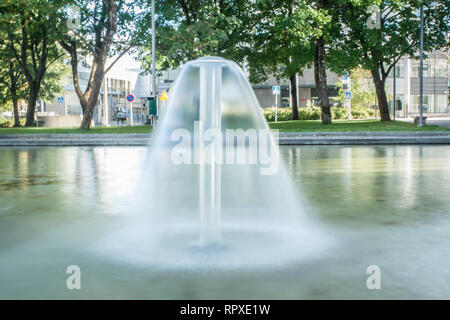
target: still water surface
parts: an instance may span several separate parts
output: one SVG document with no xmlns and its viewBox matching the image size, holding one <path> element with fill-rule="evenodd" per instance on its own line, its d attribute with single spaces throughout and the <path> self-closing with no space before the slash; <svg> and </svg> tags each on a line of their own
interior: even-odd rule
<svg viewBox="0 0 450 320">
<path fill-rule="evenodd" d="M 133 194 L 148 152 L 145 147 L 0 148 L 0 298 L 54 298 L 71 299 L 86 298 L 227 299 L 252 298 L 256 299 L 359 298 L 363 299 L 398 298 L 450 298 L 450 146 L 299 146 L 281 148 L 283 158 L 300 194 L 308 203 L 306 211 L 333 240 L 333 245 L 312 259 L 282 267 L 253 270 L 171 270 L 134 264 L 124 259 L 106 259 L 102 252 L 95 252 L 96 244 L 113 221 L 136 209 Z M 79 265 L 82 272 L 82 290 L 66 290 L 66 267 L 73 264 Z M 366 285 L 368 265 L 378 265 L 381 269 L 381 290 L 368 290 Z"/>
</svg>

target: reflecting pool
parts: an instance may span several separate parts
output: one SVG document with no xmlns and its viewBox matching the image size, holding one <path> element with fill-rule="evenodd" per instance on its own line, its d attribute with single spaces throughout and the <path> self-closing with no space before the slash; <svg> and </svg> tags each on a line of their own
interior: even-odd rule
<svg viewBox="0 0 450 320">
<path fill-rule="evenodd" d="M 91 298 L 206 299 L 313 299 L 450 298 L 450 146 L 299 146 L 281 148 L 281 153 L 308 215 L 330 239 L 330 245 L 308 258 L 297 262 L 247 270 L 238 268 L 229 270 L 201 269 L 171 269 L 131 262 L 119 257 L 110 258 L 99 245 L 136 209 L 135 193 L 147 155 L 147 147 L 92 147 L 0 148 L 0 298 L 57 298 L 68 299 Z M 68 265 L 78 265 L 81 270 L 81 290 L 66 289 L 67 269 Z M 366 285 L 367 266 L 378 265 L 381 271 L 381 290 L 369 290 Z"/>
</svg>

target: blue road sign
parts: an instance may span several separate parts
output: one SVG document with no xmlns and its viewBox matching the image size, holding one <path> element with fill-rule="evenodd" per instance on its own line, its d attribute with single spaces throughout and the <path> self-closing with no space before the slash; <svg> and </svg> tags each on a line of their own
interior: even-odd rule
<svg viewBox="0 0 450 320">
<path fill-rule="evenodd" d="M 64 97 L 58 97 L 57 100 L 58 103 L 63 103 L 64 101 Z"/>
<path fill-rule="evenodd" d="M 280 95 L 280 86 L 273 86 L 272 89 L 273 95 Z"/>
<path fill-rule="evenodd" d="M 352 92 L 348 91 L 346 93 L 346 99 L 349 100 L 352 98 L 351 93 Z"/>
</svg>

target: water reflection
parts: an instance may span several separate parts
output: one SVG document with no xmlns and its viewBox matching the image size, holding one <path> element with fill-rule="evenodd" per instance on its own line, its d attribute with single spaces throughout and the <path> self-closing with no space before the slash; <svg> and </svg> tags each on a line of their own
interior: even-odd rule
<svg viewBox="0 0 450 320">
<path fill-rule="evenodd" d="M 413 216 L 430 216 L 436 212 L 436 207 L 448 208 L 449 200 L 448 196 L 450 189 L 450 146 L 347 146 L 343 147 L 335 146 L 320 147 L 314 146 L 300 146 L 281 149 L 289 166 L 293 171 L 297 181 L 303 186 L 303 190 L 314 207 L 320 208 L 318 212 L 324 216 L 345 219 L 355 216 L 354 222 L 383 221 L 387 219 L 397 220 Z"/>
<path fill-rule="evenodd" d="M 135 267 L 126 260 L 113 263 L 97 252 L 90 250 L 102 235 L 99 231 L 122 214 L 134 211 L 133 195 L 147 152 L 145 147 L 43 148 L 0 148 L 0 279 L 0 298 L 85 298 L 226 299 L 371 298 L 450 298 L 450 146 L 299 146 L 280 148 L 290 174 L 308 202 L 308 214 L 319 219 L 323 228 L 336 240 L 332 250 L 320 252 L 320 258 L 273 271 L 262 269 L 256 272 L 237 270 L 230 272 L 189 272 Z M 81 293 L 65 290 L 65 267 L 76 262 L 90 277 Z M 372 291 L 365 288 L 367 265 L 378 264 L 382 270 L 382 290 Z"/>
<path fill-rule="evenodd" d="M 142 148 L 80 148 L 76 147 L 62 148 L 47 147 L 49 148 L 0 148 L 2 163 L 0 170 L 0 214 L 55 214 L 70 215 L 104 213 L 112 213 L 118 201 L 126 201 L 127 194 L 132 191 L 139 176 L 139 171 L 146 154 L 146 150 Z"/>
</svg>

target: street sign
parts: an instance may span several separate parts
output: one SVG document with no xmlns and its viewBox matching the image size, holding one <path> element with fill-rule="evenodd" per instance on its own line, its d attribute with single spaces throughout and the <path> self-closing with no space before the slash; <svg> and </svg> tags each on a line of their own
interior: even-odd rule
<svg viewBox="0 0 450 320">
<path fill-rule="evenodd" d="M 132 103 L 133 101 L 134 103 L 135 98 L 136 97 L 132 94 L 128 94 L 126 98 L 128 102 Z"/>
<path fill-rule="evenodd" d="M 64 97 L 58 97 L 57 100 L 58 103 L 63 103 L 64 101 Z"/>
<path fill-rule="evenodd" d="M 273 86 L 272 89 L 273 95 L 280 95 L 280 86 Z"/>
<path fill-rule="evenodd" d="M 168 97 L 165 91 L 163 91 L 160 97 L 160 101 L 164 101 L 168 99 Z"/>
<path fill-rule="evenodd" d="M 346 91 L 346 98 L 347 100 L 351 100 L 352 99 L 351 92 L 352 91 Z"/>
</svg>

